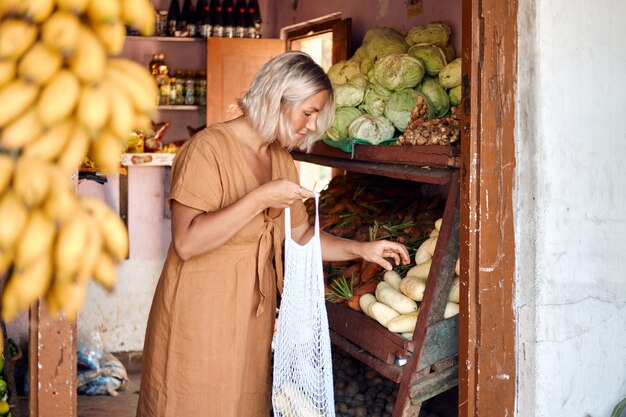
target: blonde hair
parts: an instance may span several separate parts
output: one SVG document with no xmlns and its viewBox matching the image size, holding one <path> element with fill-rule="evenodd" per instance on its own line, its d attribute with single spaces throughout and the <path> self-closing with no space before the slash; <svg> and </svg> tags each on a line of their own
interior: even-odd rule
<svg viewBox="0 0 626 417">
<path fill-rule="evenodd" d="M 256 131 L 269 142 L 273 142 L 278 135 L 288 135 L 290 131 L 286 117 L 293 108 L 307 99 L 322 91 L 327 91 L 328 97 L 325 104 L 318 114 L 316 131 L 311 131 L 303 138 L 298 147 L 308 150 L 319 137 L 330 127 L 334 113 L 334 101 L 333 90 L 329 79 L 324 70 L 305 53 L 292 51 L 279 54 L 261 67 L 255 75 L 247 92 L 238 100 L 238 104 L 244 116 Z"/>
</svg>

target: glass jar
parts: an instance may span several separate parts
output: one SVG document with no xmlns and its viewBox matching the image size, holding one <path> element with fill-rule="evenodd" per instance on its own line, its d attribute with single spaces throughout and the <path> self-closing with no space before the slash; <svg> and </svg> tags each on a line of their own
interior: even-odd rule
<svg viewBox="0 0 626 417">
<path fill-rule="evenodd" d="M 198 70 L 200 71 L 196 71 L 196 81 L 195 85 L 196 87 L 195 93 L 196 99 L 196 104 L 200 106 L 205 106 L 206 104 L 207 83 L 206 76 L 206 71 L 202 70 Z"/>
<path fill-rule="evenodd" d="M 195 79 L 193 71 L 185 71 L 185 76 L 184 99 L 184 105 L 195 105 Z"/>
</svg>

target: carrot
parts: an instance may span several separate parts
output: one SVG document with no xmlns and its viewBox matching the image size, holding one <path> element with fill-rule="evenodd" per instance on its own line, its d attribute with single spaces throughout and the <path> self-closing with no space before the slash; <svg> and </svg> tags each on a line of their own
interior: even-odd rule
<svg viewBox="0 0 626 417">
<path fill-rule="evenodd" d="M 350 308 L 356 311 L 361 311 L 359 301 L 361 297 L 361 295 L 356 295 L 354 296 L 348 300 L 347 305 Z"/>
<path fill-rule="evenodd" d="M 363 295 L 367 293 L 374 293 L 378 284 L 381 282 L 377 279 L 373 279 L 365 283 L 362 283 L 354 287 L 353 288 L 353 296 L 359 296 Z"/>
<path fill-rule="evenodd" d="M 361 271 L 361 282 L 365 283 L 370 281 L 374 277 L 384 268 L 376 263 L 372 262 L 363 261 Z"/>
</svg>

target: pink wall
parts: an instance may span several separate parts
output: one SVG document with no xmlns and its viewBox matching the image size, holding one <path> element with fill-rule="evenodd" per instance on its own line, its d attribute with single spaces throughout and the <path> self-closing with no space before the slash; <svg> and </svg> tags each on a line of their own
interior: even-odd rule
<svg viewBox="0 0 626 417">
<path fill-rule="evenodd" d="M 279 37 L 280 28 L 341 11 L 342 18 L 352 18 L 352 42 L 354 50 L 360 45 L 364 34 L 369 29 L 374 27 L 389 26 L 405 34 L 412 26 L 433 21 L 443 21 L 453 28 L 453 36 L 451 40 L 458 52 L 460 48 L 461 8 L 462 0 L 448 0 L 444 1 L 424 0 L 423 14 L 412 17 L 407 17 L 406 0 L 299 0 L 296 10 L 292 9 L 288 0 L 261 0 L 261 10 L 263 13 L 264 5 L 267 10 L 263 18 L 265 24 L 264 37 Z"/>
</svg>

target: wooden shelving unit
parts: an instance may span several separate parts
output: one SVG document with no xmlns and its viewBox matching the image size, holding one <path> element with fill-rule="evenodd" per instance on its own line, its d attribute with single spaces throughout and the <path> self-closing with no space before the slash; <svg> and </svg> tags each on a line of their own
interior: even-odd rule
<svg viewBox="0 0 626 417">
<path fill-rule="evenodd" d="M 391 332 L 374 320 L 341 304 L 326 302 L 332 343 L 400 386 L 393 417 L 413 417 L 418 415 L 422 402 L 457 385 L 458 381 L 458 315 L 444 320 L 443 315 L 454 276 L 454 268 L 459 252 L 459 174 L 458 165 L 460 154 L 457 147 L 439 146 L 387 146 L 355 145 L 351 154 L 318 141 L 310 153 L 292 152 L 294 159 L 346 170 L 431 184 L 436 187 L 442 187 L 447 193 L 442 222 L 423 300 L 420 304 L 418 320 L 411 341 Z"/>
</svg>

